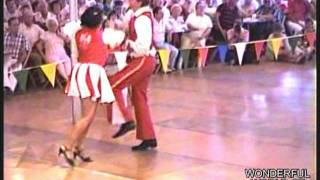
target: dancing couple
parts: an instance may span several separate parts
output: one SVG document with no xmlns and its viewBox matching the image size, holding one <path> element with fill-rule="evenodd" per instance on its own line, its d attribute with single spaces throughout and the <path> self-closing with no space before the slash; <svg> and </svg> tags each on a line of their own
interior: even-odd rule
<svg viewBox="0 0 320 180">
<path fill-rule="evenodd" d="M 69 165 L 74 166 L 76 157 L 85 162 L 89 162 L 93 160 L 83 153 L 82 143 L 95 117 L 97 107 L 98 103 L 106 103 L 107 111 L 112 108 L 111 104 L 115 99 L 126 122 L 121 125 L 119 130 L 113 135 L 113 139 L 122 136 L 128 132 L 135 129 L 135 122 L 130 111 L 125 105 L 122 89 L 130 86 L 132 89 L 132 103 L 134 107 L 137 126 L 137 139 L 143 140 L 140 144 L 131 148 L 134 151 L 143 151 L 157 146 L 157 143 L 153 126 L 151 119 L 149 107 L 147 103 L 147 90 L 150 79 L 156 65 L 155 58 L 156 52 L 152 44 L 153 35 L 152 24 L 152 12 L 149 8 L 149 4 L 148 0 L 129 0 L 129 4 L 134 13 L 129 23 L 129 33 L 123 45 L 128 51 L 128 65 L 123 69 L 119 71 L 115 74 L 107 77 L 104 68 L 108 54 L 112 50 L 110 46 L 105 44 L 102 37 L 102 10 L 98 7 L 94 6 L 87 9 L 81 17 L 81 24 L 82 28 L 76 33 L 75 37 L 78 53 L 78 63 L 74 65 L 71 73 L 71 77 L 68 82 L 65 90 L 68 96 L 76 96 L 81 98 L 82 110 L 82 116 L 76 123 L 70 132 L 64 144 L 60 146 L 59 153 Z"/>
</svg>

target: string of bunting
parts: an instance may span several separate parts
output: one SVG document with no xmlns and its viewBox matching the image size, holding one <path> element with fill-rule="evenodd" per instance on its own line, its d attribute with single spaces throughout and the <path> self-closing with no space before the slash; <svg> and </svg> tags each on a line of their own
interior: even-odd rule
<svg viewBox="0 0 320 180">
<path fill-rule="evenodd" d="M 256 57 L 260 58 L 263 47 L 265 42 L 271 41 L 271 45 L 276 59 L 283 39 L 296 39 L 291 41 L 291 44 L 294 50 L 296 45 L 299 38 L 305 36 L 311 46 L 313 46 L 316 39 L 315 32 L 311 32 L 309 33 L 296 35 L 278 38 L 269 39 L 253 41 L 248 42 L 232 43 L 233 44 L 224 43 L 216 45 L 212 45 L 204 47 L 186 48 L 180 48 L 179 50 L 184 62 L 184 67 L 187 67 L 189 59 L 190 50 L 198 50 L 198 60 L 197 64 L 199 68 L 204 67 L 206 63 L 206 61 L 208 54 L 208 50 L 211 48 L 218 48 L 219 55 L 220 61 L 224 62 L 229 46 L 235 46 L 239 61 L 239 64 L 242 65 L 242 61 L 246 46 L 249 44 L 255 44 Z M 55 83 L 56 73 L 56 69 L 57 65 L 66 62 L 64 61 L 59 62 L 51 63 L 38 66 L 30 67 L 19 70 L 10 71 L 9 74 L 14 74 L 18 81 L 19 87 L 22 89 L 26 89 L 27 80 L 29 70 L 39 68 L 41 69 L 48 79 L 54 88 Z M 170 55 L 170 49 L 159 49 L 158 52 L 162 69 L 166 73 L 168 70 L 168 66 Z M 114 54 L 116 60 L 120 66 L 125 65 L 127 51 L 115 51 Z"/>
</svg>

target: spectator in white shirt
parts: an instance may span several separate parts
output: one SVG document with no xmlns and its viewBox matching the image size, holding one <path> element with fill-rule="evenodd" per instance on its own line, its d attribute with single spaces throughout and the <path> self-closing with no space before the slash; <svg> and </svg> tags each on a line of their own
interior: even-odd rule
<svg viewBox="0 0 320 180">
<path fill-rule="evenodd" d="M 191 31 L 189 33 L 185 33 L 182 37 L 182 47 L 185 48 L 204 47 L 208 36 L 210 33 L 211 29 L 213 26 L 212 22 L 209 16 L 205 14 L 204 13 L 204 12 L 206 5 L 203 1 L 199 1 L 196 5 L 196 9 L 195 13 L 191 13 L 188 17 L 186 21 L 187 26 L 189 31 Z"/>
<path fill-rule="evenodd" d="M 171 32 L 171 28 L 167 22 L 163 19 L 164 14 L 163 16 L 162 8 L 161 7 L 157 7 L 153 9 L 154 19 L 155 17 L 153 24 L 154 35 L 153 40 L 157 49 L 168 49 L 170 50 L 169 65 L 169 71 L 174 70 L 175 70 L 175 66 L 177 58 L 179 52 L 177 48 L 170 44 L 166 42 L 165 41 L 165 36 L 166 32 L 168 32 L 170 37 Z"/>
<path fill-rule="evenodd" d="M 186 31 L 187 29 L 187 27 L 182 16 L 181 15 L 182 11 L 182 7 L 178 4 L 175 4 L 171 6 L 171 15 L 169 19 L 169 25 L 173 28 L 171 29 L 173 33 L 182 32 Z"/>
</svg>

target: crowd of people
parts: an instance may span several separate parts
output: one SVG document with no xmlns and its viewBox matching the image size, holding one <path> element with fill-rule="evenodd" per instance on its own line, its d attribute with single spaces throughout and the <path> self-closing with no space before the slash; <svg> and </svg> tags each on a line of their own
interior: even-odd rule
<svg viewBox="0 0 320 180">
<path fill-rule="evenodd" d="M 168 71 L 181 70 L 184 60 L 179 53 L 179 48 L 186 49 L 206 46 L 223 42 L 229 43 L 246 42 L 250 41 L 251 31 L 243 27 L 243 19 L 248 18 L 272 21 L 271 32 L 264 35 L 266 38 L 283 37 L 290 35 L 315 31 L 315 22 L 316 0 L 310 0 L 166 0 L 150 0 L 149 5 L 153 11 L 153 18 L 154 44 L 157 49 L 168 49 L 170 53 Z M 48 63 L 58 62 L 57 71 L 66 81 L 71 71 L 70 44 L 70 38 L 63 33 L 62 29 L 70 20 L 70 5 L 68 0 L 4 0 L 4 7 L 4 74 L 4 86 L 14 92 L 17 82 L 10 72 L 16 70 Z M 130 18 L 134 12 L 129 8 L 127 0 L 78 0 L 79 16 L 89 7 L 96 3 L 103 10 L 104 14 L 103 28 L 111 30 L 127 32 Z M 301 63 L 308 59 L 314 51 L 303 37 L 298 44 L 298 48 L 293 48 L 285 39 L 279 54 L 279 60 Z M 237 58 L 234 51 L 234 47 L 230 47 L 226 61 L 230 64 L 237 64 Z M 268 44 L 264 59 L 275 59 Z M 46 82 L 44 75 L 39 71 L 37 75 L 39 85 Z M 181 34 L 177 40 L 176 34 Z"/>
</svg>

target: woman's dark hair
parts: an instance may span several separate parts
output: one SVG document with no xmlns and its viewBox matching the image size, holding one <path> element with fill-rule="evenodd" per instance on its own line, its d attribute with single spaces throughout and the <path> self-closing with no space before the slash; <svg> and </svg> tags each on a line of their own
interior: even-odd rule
<svg viewBox="0 0 320 180">
<path fill-rule="evenodd" d="M 80 19 L 81 21 L 81 25 L 84 26 L 91 28 L 93 28 L 98 27 L 101 23 L 103 19 L 103 11 L 97 6 L 93 6 L 88 8 L 87 8 L 83 14 L 82 15 Z"/>
<path fill-rule="evenodd" d="M 160 10 L 161 12 L 162 8 L 158 6 L 154 8 L 153 9 L 153 14 L 156 15 Z"/>
</svg>

